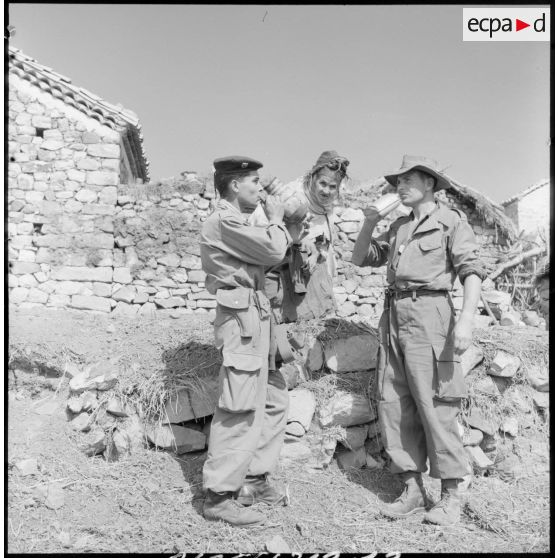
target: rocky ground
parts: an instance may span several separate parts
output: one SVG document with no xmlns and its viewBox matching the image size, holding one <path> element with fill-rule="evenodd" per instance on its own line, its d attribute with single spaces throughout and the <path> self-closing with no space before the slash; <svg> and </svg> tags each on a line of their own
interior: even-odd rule
<svg viewBox="0 0 558 558">
<path fill-rule="evenodd" d="M 195 341 L 199 362 L 212 362 L 212 329 L 206 317 L 194 316 L 127 319 L 58 310 L 25 310 L 9 314 L 9 338 L 12 367 L 9 377 L 7 440 L 8 444 L 7 539 L 9 552 L 261 552 L 367 552 L 376 551 L 439 552 L 548 552 L 550 548 L 548 423 L 546 414 L 527 404 L 518 417 L 519 428 L 513 437 L 502 434 L 498 452 L 520 461 L 508 477 L 493 469 L 478 470 L 465 497 L 461 524 L 445 529 L 424 524 L 420 515 L 396 523 L 379 516 L 382 504 L 393 500 L 401 486 L 385 468 L 340 469 L 336 458 L 324 469 L 310 468 L 307 463 L 283 457 L 272 481 L 286 488 L 290 496 L 289 506 L 267 511 L 268 524 L 250 531 L 235 530 L 223 524 L 207 523 L 200 514 L 202 505 L 201 472 L 205 456 L 204 450 L 178 454 L 141 446 L 112 460 L 110 452 L 90 457 L 84 453 L 84 435 L 72 425 L 67 408 L 69 392 L 68 377 L 60 377 L 59 370 L 71 371 L 71 366 L 87 367 L 99 362 L 118 363 L 116 385 L 122 394 L 129 384 L 145 392 L 158 386 L 152 378 L 172 369 L 176 351 Z M 502 338 L 505 346 L 520 345 L 527 334 L 511 329 Z M 494 336 L 487 331 L 477 336 L 480 346 L 495 345 Z M 518 382 L 512 388 L 524 396 L 531 387 Z M 439 481 L 429 480 L 429 488 L 434 495 L 439 491 Z M 41 362 L 39 369 L 25 369 L 24 363 Z"/>
</svg>

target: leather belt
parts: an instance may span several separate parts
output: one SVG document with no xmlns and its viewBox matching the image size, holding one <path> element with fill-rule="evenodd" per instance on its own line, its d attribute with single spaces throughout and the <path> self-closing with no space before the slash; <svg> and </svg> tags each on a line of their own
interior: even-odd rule
<svg viewBox="0 0 558 558">
<path fill-rule="evenodd" d="M 398 299 L 404 298 L 411 297 L 415 300 L 419 297 L 424 296 L 447 296 L 448 292 L 447 290 L 431 290 L 427 289 L 409 290 L 396 290 L 386 289 L 385 293 L 386 297 Z"/>
</svg>

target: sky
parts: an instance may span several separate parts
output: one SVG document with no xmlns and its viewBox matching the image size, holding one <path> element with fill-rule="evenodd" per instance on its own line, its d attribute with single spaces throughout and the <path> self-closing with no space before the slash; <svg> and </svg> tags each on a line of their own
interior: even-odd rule
<svg viewBox="0 0 558 558">
<path fill-rule="evenodd" d="M 236 154 L 253 157 L 265 163 L 261 174 L 291 181 L 311 167 L 322 151 L 333 149 L 350 159 L 349 175 L 356 180 L 369 180 L 399 168 L 404 153 L 435 158 L 451 177 L 499 203 L 549 175 L 550 97 L 550 46 L 548 42 L 462 42 L 462 6 L 439 5 L 335 6 L 150 5 L 38 4 L 9 4 L 9 22 L 16 30 L 9 44 L 113 104 L 119 103 L 139 115 L 152 179 L 166 178 L 184 171 L 211 172 L 213 158 Z"/>
</svg>

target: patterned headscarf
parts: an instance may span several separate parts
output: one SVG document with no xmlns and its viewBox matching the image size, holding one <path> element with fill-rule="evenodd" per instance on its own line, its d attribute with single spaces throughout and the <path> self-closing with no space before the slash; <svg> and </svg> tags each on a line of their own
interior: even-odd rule
<svg viewBox="0 0 558 558">
<path fill-rule="evenodd" d="M 314 179 L 321 169 L 327 168 L 335 173 L 340 182 L 347 176 L 346 169 L 349 164 L 348 159 L 338 155 L 337 151 L 326 151 L 321 154 L 311 170 L 304 175 L 303 180 L 303 184 L 304 192 L 308 200 L 310 209 L 317 214 L 331 214 L 335 203 L 339 194 L 339 189 L 337 189 L 337 195 L 331 198 L 328 203 L 324 204 L 319 198 L 317 194 Z"/>
</svg>

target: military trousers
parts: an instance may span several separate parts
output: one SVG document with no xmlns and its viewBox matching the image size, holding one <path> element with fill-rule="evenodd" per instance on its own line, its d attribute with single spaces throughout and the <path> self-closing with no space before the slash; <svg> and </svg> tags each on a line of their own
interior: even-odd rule
<svg viewBox="0 0 558 558">
<path fill-rule="evenodd" d="M 285 380 L 279 371 L 268 371 L 268 361 L 270 326 L 269 314 L 262 316 L 261 309 L 251 305 L 245 310 L 232 310 L 219 304 L 219 295 L 215 325 L 216 344 L 223 350 L 223 364 L 220 370 L 218 404 L 211 424 L 207 458 L 203 470 L 203 487 L 216 492 L 237 491 L 242 485 L 246 476 L 271 473 L 277 464 L 286 426 L 289 399 Z"/>
<path fill-rule="evenodd" d="M 453 342 L 454 312 L 447 293 L 440 293 L 435 295 L 398 298 L 390 297 L 380 320 L 380 350 L 375 392 L 381 431 L 384 444 L 391 461 L 392 473 L 413 472 L 426 472 L 428 458 L 431 477 L 442 479 L 461 478 L 468 473 L 468 461 L 458 428 L 457 419 L 461 404 L 461 398 L 468 395 L 460 364 L 460 359 L 454 352 Z"/>
</svg>

